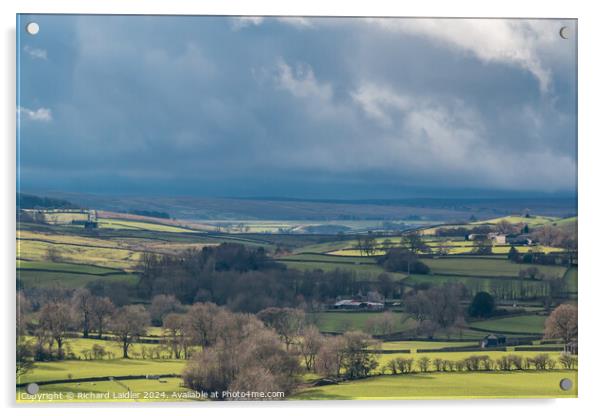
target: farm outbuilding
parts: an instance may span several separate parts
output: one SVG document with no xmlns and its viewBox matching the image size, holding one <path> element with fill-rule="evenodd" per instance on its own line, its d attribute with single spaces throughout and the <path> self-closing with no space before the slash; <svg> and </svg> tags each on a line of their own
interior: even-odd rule
<svg viewBox="0 0 602 416">
<path fill-rule="evenodd" d="M 490 334 L 488 335 L 482 339 L 481 344 L 481 348 L 486 348 L 497 347 L 506 345 L 506 336 L 498 334 Z"/>
</svg>

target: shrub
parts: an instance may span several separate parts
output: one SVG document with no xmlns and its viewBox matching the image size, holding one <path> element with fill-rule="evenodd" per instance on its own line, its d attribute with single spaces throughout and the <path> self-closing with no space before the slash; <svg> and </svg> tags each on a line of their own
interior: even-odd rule
<svg viewBox="0 0 602 416">
<path fill-rule="evenodd" d="M 454 371 L 454 362 L 450 360 L 443 360 L 443 370 L 446 371 Z"/>
<path fill-rule="evenodd" d="M 532 361 L 535 368 L 535 369 L 540 370 L 554 369 L 556 365 L 556 364 L 555 360 L 551 359 L 548 354 L 539 354 L 534 357 Z"/>
<path fill-rule="evenodd" d="M 465 363 L 467 371 L 477 371 L 481 369 L 482 366 L 484 370 L 485 365 L 485 361 L 489 360 L 490 361 L 488 356 L 482 356 L 472 355 L 465 359 Z M 491 363 L 489 363 L 489 369 L 491 369 Z"/>
<path fill-rule="evenodd" d="M 503 371 L 507 371 L 511 370 L 511 364 L 508 358 L 508 356 L 501 356 L 500 358 L 496 360 L 499 370 Z"/>
<path fill-rule="evenodd" d="M 392 374 L 405 373 L 411 373 L 413 369 L 413 358 L 394 358 L 387 363 L 386 367 Z"/>
<path fill-rule="evenodd" d="M 427 372 L 429 369 L 430 363 L 431 361 L 429 357 L 424 356 L 420 358 L 418 362 L 420 370 L 420 371 L 425 372 Z"/>
<path fill-rule="evenodd" d="M 413 359 L 411 358 L 407 359 L 403 358 L 398 358 L 398 366 L 401 373 L 411 373 L 413 370 Z"/>
<path fill-rule="evenodd" d="M 495 364 L 495 363 L 490 357 L 485 355 L 482 360 L 483 370 L 488 371 L 494 370 Z"/>
<path fill-rule="evenodd" d="M 511 367 L 513 367 L 517 370 L 521 370 L 524 368 L 524 364 L 523 359 L 521 356 L 515 355 L 509 355 L 508 357 Z"/>
<path fill-rule="evenodd" d="M 391 373 L 391 374 L 395 375 L 398 373 L 397 360 L 395 359 L 391 359 L 393 360 L 388 361 L 386 365 L 385 364 L 385 369 L 390 371 Z"/>
<path fill-rule="evenodd" d="M 454 362 L 454 367 L 456 371 L 464 371 L 466 368 L 466 360 L 458 360 Z"/>
<path fill-rule="evenodd" d="M 567 369 L 571 369 L 576 368 L 578 363 L 578 359 L 577 356 L 574 356 L 567 353 L 563 353 L 558 360 L 563 367 L 563 368 Z"/>
<path fill-rule="evenodd" d="M 489 293 L 485 292 L 478 292 L 473 298 L 469 307 L 468 312 L 469 316 L 473 317 L 477 317 L 484 318 L 489 317 L 494 314 L 495 306 L 495 301 L 493 297 Z"/>
</svg>

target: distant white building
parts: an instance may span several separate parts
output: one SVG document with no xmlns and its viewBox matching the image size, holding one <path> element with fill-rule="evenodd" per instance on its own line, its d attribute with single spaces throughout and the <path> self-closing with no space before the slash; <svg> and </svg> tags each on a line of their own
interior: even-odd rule
<svg viewBox="0 0 602 416">
<path fill-rule="evenodd" d="M 334 309 L 357 309 L 355 310 L 363 309 L 376 310 L 380 310 L 384 308 L 384 303 L 378 302 L 363 301 L 361 300 L 343 299 L 345 300 L 340 300 L 336 302 L 333 306 Z"/>
</svg>

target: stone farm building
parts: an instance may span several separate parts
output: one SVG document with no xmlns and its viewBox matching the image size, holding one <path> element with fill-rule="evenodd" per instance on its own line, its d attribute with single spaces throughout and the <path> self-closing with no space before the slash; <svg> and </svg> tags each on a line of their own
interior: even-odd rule
<svg viewBox="0 0 602 416">
<path fill-rule="evenodd" d="M 480 343 L 481 348 L 489 348 L 494 347 L 505 346 L 506 344 L 506 336 L 498 334 L 490 334 L 488 335 L 482 339 L 481 344 Z"/>
</svg>

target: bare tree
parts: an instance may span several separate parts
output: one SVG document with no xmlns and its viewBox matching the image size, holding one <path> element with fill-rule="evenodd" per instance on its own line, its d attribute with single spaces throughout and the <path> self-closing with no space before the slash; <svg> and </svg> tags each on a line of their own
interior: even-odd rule
<svg viewBox="0 0 602 416">
<path fill-rule="evenodd" d="M 214 344 L 217 340 L 220 331 L 220 327 L 224 321 L 224 309 L 213 303 L 196 303 L 190 307 L 186 315 L 185 322 L 187 327 L 186 331 L 191 337 L 193 343 L 205 347 Z"/>
<path fill-rule="evenodd" d="M 73 322 L 70 306 L 67 303 L 61 302 L 45 304 L 41 309 L 39 315 L 39 324 L 42 329 L 46 331 L 49 335 L 57 344 L 59 358 L 64 358 L 64 353 L 63 346 L 68 330 L 72 328 Z"/>
<path fill-rule="evenodd" d="M 187 336 L 186 329 L 185 316 L 180 314 L 170 313 L 163 320 L 163 328 L 164 336 L 175 358 L 179 359 L 183 353 L 184 358 L 188 358 L 188 348 L 190 344 L 189 337 Z"/>
<path fill-rule="evenodd" d="M 118 309 L 110 321 L 110 326 L 112 331 L 115 335 L 119 344 L 121 345 L 123 353 L 123 358 L 129 358 L 128 353 L 129 347 L 140 337 L 146 334 L 146 329 L 150 322 L 149 314 L 141 305 L 128 305 Z"/>
<path fill-rule="evenodd" d="M 84 288 L 80 288 L 75 291 L 72 297 L 72 304 L 75 318 L 78 325 L 82 330 L 84 338 L 88 338 L 91 325 L 92 308 L 94 304 L 93 297 L 89 290 Z"/>
<path fill-rule="evenodd" d="M 343 368 L 343 364 L 342 364 L 346 343 L 342 336 L 335 336 L 326 338 L 315 359 L 315 368 L 318 373 L 324 376 L 330 376 L 339 377 Z"/>
<path fill-rule="evenodd" d="M 102 339 L 104 329 L 107 325 L 110 318 L 115 311 L 115 307 L 109 298 L 105 297 L 92 297 L 91 320 L 92 328 L 96 331 L 98 335 L 98 339 Z"/>
<path fill-rule="evenodd" d="M 316 326 L 311 325 L 303 328 L 298 346 L 300 354 L 303 358 L 306 369 L 309 371 L 315 370 L 315 359 L 320 349 L 324 343 L 324 337 Z"/>
<path fill-rule="evenodd" d="M 182 306 L 179 300 L 173 295 L 166 295 L 162 294 L 153 297 L 149 310 L 150 315 L 153 325 L 162 325 L 163 318 L 170 313 L 178 313 L 182 311 Z"/>
<path fill-rule="evenodd" d="M 376 314 L 372 317 L 367 320 L 364 328 L 367 333 L 378 335 L 387 336 L 392 334 L 394 330 L 396 321 L 393 312 L 387 311 L 380 314 Z"/>
<path fill-rule="evenodd" d="M 545 325 L 544 336 L 547 338 L 561 338 L 565 344 L 566 344 L 577 339 L 578 331 L 578 310 L 576 306 L 569 304 L 562 304 L 555 309 L 545 321 Z"/>
<path fill-rule="evenodd" d="M 270 307 L 258 312 L 257 317 L 276 332 L 281 338 L 285 344 L 288 351 L 290 346 L 300 334 L 300 333 L 305 321 L 305 314 L 302 310 L 290 308 L 280 308 Z"/>
</svg>

